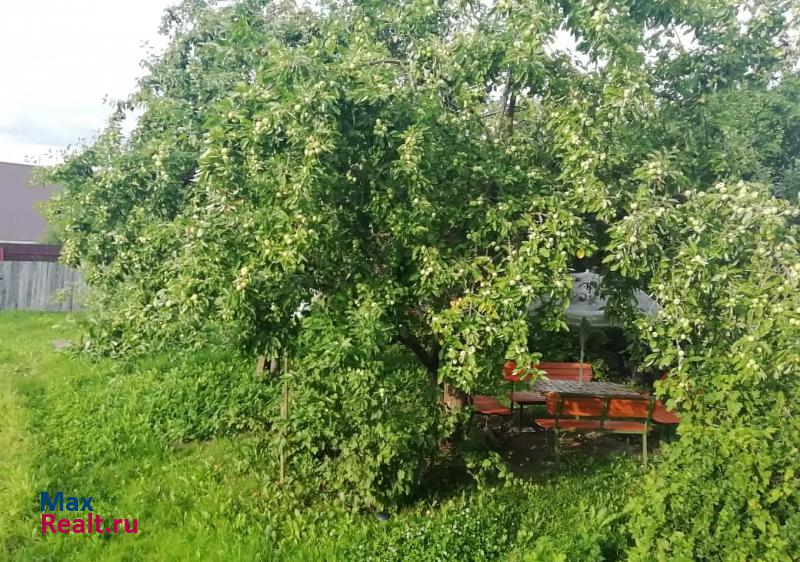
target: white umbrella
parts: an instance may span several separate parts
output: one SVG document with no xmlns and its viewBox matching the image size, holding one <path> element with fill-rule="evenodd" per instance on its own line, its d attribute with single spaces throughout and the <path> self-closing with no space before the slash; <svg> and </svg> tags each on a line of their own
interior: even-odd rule
<svg viewBox="0 0 800 562">
<path fill-rule="evenodd" d="M 604 276 L 590 271 L 586 271 L 582 273 L 570 273 L 574 280 L 570 296 L 570 303 L 565 312 L 566 322 L 570 325 L 579 326 L 580 350 L 580 362 L 579 381 L 583 383 L 583 368 L 584 352 L 586 339 L 591 328 L 601 328 L 615 325 L 614 321 L 605 314 L 606 299 L 598 293 Z M 649 315 L 656 313 L 659 309 L 658 304 L 647 294 L 637 288 L 632 295 L 636 302 L 636 309 L 644 314 Z M 547 302 L 550 298 L 540 298 L 533 301 L 528 307 L 528 313 L 533 314 Z"/>
</svg>

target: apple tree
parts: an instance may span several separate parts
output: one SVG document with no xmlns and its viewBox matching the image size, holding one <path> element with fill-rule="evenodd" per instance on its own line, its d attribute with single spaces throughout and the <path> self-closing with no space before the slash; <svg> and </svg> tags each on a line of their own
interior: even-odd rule
<svg viewBox="0 0 800 562">
<path fill-rule="evenodd" d="M 249 353 L 293 358 L 283 377 L 291 381 L 292 414 L 276 421 L 293 460 L 335 492 L 374 505 L 409 494 L 437 440 L 453 431 L 466 394 L 495 380 L 505 357 L 528 363 L 548 350 L 528 350 L 527 303 L 548 296 L 540 327 L 561 330 L 571 270 L 594 267 L 607 274 L 623 317 L 631 286 L 644 285 L 661 297 L 672 277 L 666 264 L 714 263 L 701 243 L 684 249 L 681 228 L 725 216 L 753 221 L 771 207 L 782 217 L 773 238 L 727 237 L 715 221 L 714 260 L 792 242 L 798 157 L 795 7 L 790 1 L 609 1 L 329 0 L 304 9 L 290 2 L 251 0 L 220 3 L 187 0 L 164 15 L 167 50 L 145 62 L 147 72 L 130 98 L 119 102 L 105 132 L 49 172 L 65 188 L 50 211 L 65 235 L 63 259 L 84 271 L 95 298 L 89 350 L 117 355 L 180 345 L 223 345 Z M 700 292 L 688 327 L 667 308 L 653 336 L 643 325 L 636 332 L 656 350 L 650 361 L 670 366 L 689 350 L 656 339 L 722 316 Z M 735 217 L 731 201 L 718 198 L 718 181 L 766 182 L 789 202 L 778 203 L 760 187 Z M 754 110 L 766 103 L 785 112 L 787 127 L 775 128 L 773 113 Z M 749 428 L 755 421 L 730 410 L 720 416 Z M 696 353 L 728 353 L 719 341 Z M 131 134 L 123 133 L 131 112 L 138 118 Z M 675 372 L 688 378 L 692 366 L 684 361 Z M 716 393 L 696 396 L 711 408 Z M 675 385 L 663 390 L 678 403 Z M 662 229 L 672 242 L 661 244 Z"/>
</svg>

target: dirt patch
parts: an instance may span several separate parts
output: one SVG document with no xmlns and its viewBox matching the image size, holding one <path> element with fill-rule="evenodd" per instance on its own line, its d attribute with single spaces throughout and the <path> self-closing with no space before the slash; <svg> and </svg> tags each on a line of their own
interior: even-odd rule
<svg viewBox="0 0 800 562">
<path fill-rule="evenodd" d="M 56 339 L 58 340 L 53 340 L 52 344 L 54 349 L 58 351 L 61 351 L 68 348 L 72 345 L 72 341 L 67 339 Z"/>
</svg>

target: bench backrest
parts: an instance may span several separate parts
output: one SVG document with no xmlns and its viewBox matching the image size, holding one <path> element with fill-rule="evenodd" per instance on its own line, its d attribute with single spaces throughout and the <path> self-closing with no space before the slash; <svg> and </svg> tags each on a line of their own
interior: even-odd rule
<svg viewBox="0 0 800 562">
<path fill-rule="evenodd" d="M 608 397 L 564 395 L 551 391 L 547 396 L 547 407 L 548 413 L 557 417 L 572 417 L 608 419 L 632 419 L 647 420 L 651 418 L 654 405 L 653 399 L 648 397 L 634 398 Z"/>
<path fill-rule="evenodd" d="M 561 380 L 580 381 L 580 375 L 581 363 L 575 362 L 543 362 L 533 366 L 534 368 L 545 372 L 547 377 L 552 380 Z M 504 380 L 511 382 L 519 382 L 531 378 L 532 374 L 517 369 L 516 363 L 512 361 L 506 361 L 503 370 Z M 583 381 L 588 382 L 592 380 L 592 366 L 588 363 L 583 363 Z"/>
<path fill-rule="evenodd" d="M 653 406 L 652 401 L 648 398 L 612 398 L 608 400 L 607 417 L 610 418 L 647 419 L 652 413 Z"/>
</svg>

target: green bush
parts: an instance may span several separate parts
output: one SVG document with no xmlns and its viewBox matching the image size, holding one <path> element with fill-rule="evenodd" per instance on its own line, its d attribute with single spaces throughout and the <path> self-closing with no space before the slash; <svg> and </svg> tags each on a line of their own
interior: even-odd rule
<svg viewBox="0 0 800 562">
<path fill-rule="evenodd" d="M 253 374 L 254 362 L 217 352 L 168 355 L 130 363 L 90 362 L 83 358 L 72 359 L 76 374 L 47 381 L 34 380 L 26 388 L 28 401 L 47 404 L 47 413 L 33 421 L 37 430 L 49 436 L 46 445 L 49 459 L 64 466 L 61 477 L 78 477 L 89 464 L 110 464 L 133 455 L 160 454 L 167 446 L 182 442 L 266 429 L 275 383 L 256 379 Z"/>
<path fill-rule="evenodd" d="M 726 427 L 715 428 L 688 426 L 681 429 L 680 445 L 668 448 L 646 480 L 645 494 L 633 504 L 635 526 L 631 529 L 638 546 L 631 552 L 634 559 L 675 561 L 708 560 L 746 560 L 785 561 L 796 560 L 800 550 L 800 497 L 795 473 L 800 465 L 798 450 L 799 423 L 795 420 L 783 420 L 782 426 L 772 425 L 777 419 L 765 420 L 765 429 Z"/>
<path fill-rule="evenodd" d="M 445 503 L 437 510 L 428 509 L 394 523 L 390 522 L 384 532 L 374 537 L 370 543 L 356 545 L 352 553 L 353 557 L 369 562 L 418 562 L 441 561 L 497 560 L 506 554 L 516 540 L 527 505 L 528 491 L 523 485 L 505 488 L 489 488 L 483 491 L 465 494 Z"/>
<path fill-rule="evenodd" d="M 536 562 L 575 560 L 622 560 L 628 539 L 623 512 L 626 499 L 635 489 L 634 462 L 628 459 L 595 462 L 588 460 L 562 465 L 561 471 L 542 484 L 512 480 L 501 486 L 470 489 L 453 497 L 420 504 L 411 512 L 374 526 L 372 531 L 351 544 L 344 559 L 389 562 L 427 561 L 458 562 L 497 560 Z"/>
<path fill-rule="evenodd" d="M 798 516 L 800 509 L 800 481 L 796 475 L 800 462 L 800 255 L 798 219 L 800 208 L 769 196 L 767 188 L 742 183 L 720 184 L 708 192 L 685 191 L 680 202 L 665 197 L 640 202 L 642 210 L 612 232 L 619 254 L 612 268 L 619 268 L 625 275 L 645 278 L 662 309 L 654 318 L 638 320 L 639 329 L 651 352 L 650 363 L 669 370 L 669 376 L 656 389 L 669 406 L 679 409 L 682 417 L 677 439 L 648 477 L 644 494 L 631 503 L 631 531 L 636 544 L 630 555 L 633 560 L 664 560 L 787 561 L 800 559 Z"/>
<path fill-rule="evenodd" d="M 201 353 L 184 353 L 144 365 L 126 377 L 127 382 L 137 378 L 142 379 L 134 382 L 143 388 L 147 416 L 152 429 L 169 442 L 203 439 L 229 434 L 265 430 L 272 410 L 277 408 L 276 398 L 278 390 L 277 381 L 266 376 L 258 378 L 254 373 L 255 359 L 216 351 Z"/>
<path fill-rule="evenodd" d="M 350 329 L 339 329 L 321 302 L 304 322 L 298 354 L 284 380 L 289 390 L 289 416 L 286 422 L 278 418 L 273 421 L 285 437 L 291 478 L 302 479 L 309 494 L 318 494 L 354 506 L 382 506 L 397 502 L 413 493 L 425 466 L 436 450 L 438 436 L 436 394 L 429 384 L 426 374 L 398 349 L 390 355 L 382 354 L 384 335 L 367 320 L 338 324 Z M 362 308 L 351 312 L 354 316 L 370 313 Z"/>
</svg>

